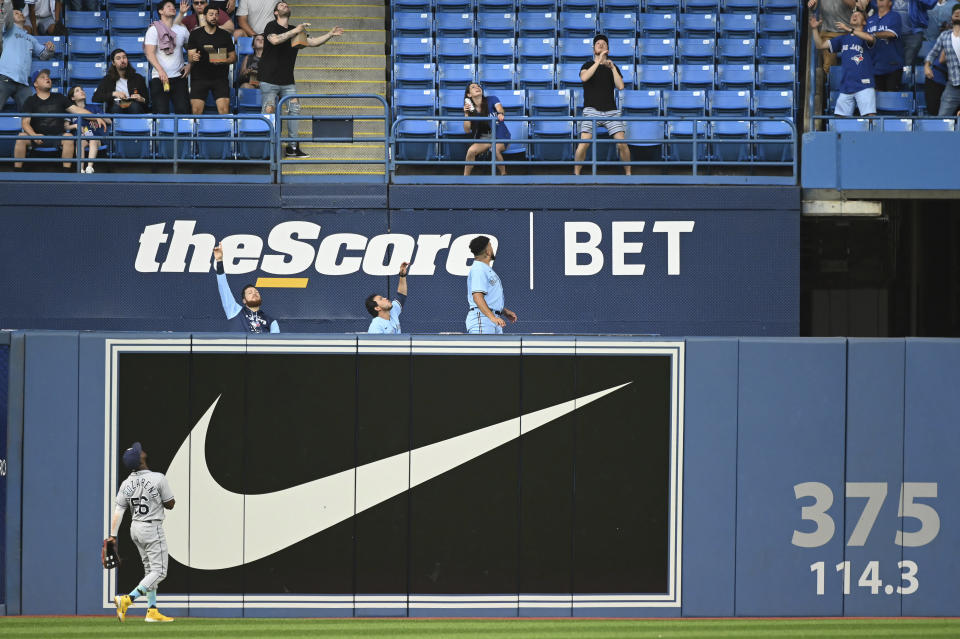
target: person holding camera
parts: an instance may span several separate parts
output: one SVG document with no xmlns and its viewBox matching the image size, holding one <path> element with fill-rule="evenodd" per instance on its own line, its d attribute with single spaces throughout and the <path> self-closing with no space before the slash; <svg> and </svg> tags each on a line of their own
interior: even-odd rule
<svg viewBox="0 0 960 639">
<path fill-rule="evenodd" d="M 502 105 L 498 97 L 494 95 L 485 95 L 481 86 L 477 83 L 470 83 L 464 91 L 464 113 L 466 118 L 475 118 L 479 117 L 488 118 L 493 117 L 496 121 L 496 157 L 498 162 L 503 162 L 502 152 L 506 149 L 506 144 L 498 141 L 511 139 L 510 134 L 504 122 L 504 113 Z M 472 170 L 472 163 L 478 155 L 490 149 L 493 135 L 490 120 L 472 121 L 468 119 L 463 122 L 464 132 L 473 134 L 475 140 L 486 140 L 486 142 L 477 141 L 469 147 L 466 153 L 464 172 L 465 176 L 470 175 Z M 501 176 L 506 174 L 506 167 L 501 164 L 497 167 Z"/>
</svg>

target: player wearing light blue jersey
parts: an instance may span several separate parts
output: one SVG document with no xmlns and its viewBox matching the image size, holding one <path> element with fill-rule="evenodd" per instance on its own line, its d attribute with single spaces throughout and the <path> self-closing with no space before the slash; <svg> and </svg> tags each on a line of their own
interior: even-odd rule
<svg viewBox="0 0 960 639">
<path fill-rule="evenodd" d="M 504 295 L 501 281 L 490 265 L 495 258 L 493 247 L 488 237 L 478 236 L 472 240 L 469 246 L 474 255 L 474 260 L 467 277 L 467 294 L 469 310 L 465 321 L 467 332 L 471 334 L 501 334 L 506 323 L 503 318 L 509 319 L 512 323 L 517 321 L 517 315 L 504 306 Z"/>
<path fill-rule="evenodd" d="M 278 323 L 261 310 L 262 299 L 257 289 L 252 285 L 248 285 L 243 288 L 241 294 L 243 305 L 238 304 L 229 288 L 223 264 L 223 251 L 222 246 L 218 244 L 213 250 L 218 287 L 223 309 L 228 320 L 234 320 L 233 326 L 235 330 L 256 333 L 280 333 Z"/>
<path fill-rule="evenodd" d="M 109 541 L 115 542 L 124 513 L 129 509 L 132 517 L 130 535 L 140 553 L 146 574 L 136 588 L 127 595 L 119 595 L 114 598 L 118 619 L 123 623 L 128 609 L 139 596 L 146 595 L 149 607 L 145 617 L 145 622 L 170 622 L 174 620 L 160 613 L 156 606 L 157 585 L 166 577 L 168 564 L 168 550 L 163 528 L 164 510 L 173 508 L 175 504 L 174 496 L 164 475 L 149 470 L 146 463 L 147 455 L 138 441 L 123 453 L 123 463 L 132 472 L 121 485 L 115 500 L 115 510 L 112 518 Z"/>
<path fill-rule="evenodd" d="M 406 277 L 409 264 L 405 261 L 401 265 L 398 277 L 397 298 L 392 301 L 380 295 L 374 294 L 365 299 L 365 307 L 373 317 L 368 329 L 369 334 L 401 334 L 399 317 L 406 302 L 407 290 L 407 282 Z"/>
</svg>

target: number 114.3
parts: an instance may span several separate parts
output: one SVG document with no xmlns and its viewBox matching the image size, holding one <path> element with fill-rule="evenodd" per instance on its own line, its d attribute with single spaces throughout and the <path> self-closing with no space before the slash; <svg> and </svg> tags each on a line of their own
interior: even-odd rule
<svg viewBox="0 0 960 639">
<path fill-rule="evenodd" d="M 871 594 L 878 595 L 881 591 L 887 595 L 897 594 L 906 595 L 915 593 L 920 585 L 917 578 L 918 566 L 914 561 L 906 560 L 898 562 L 897 566 L 902 571 L 900 575 L 901 585 L 888 584 L 884 585 L 879 576 L 879 561 L 869 561 L 858 579 L 857 586 L 870 589 Z M 810 570 L 816 574 L 817 595 L 824 595 L 825 589 L 825 561 L 811 563 Z M 844 561 L 835 565 L 835 570 L 842 573 L 843 579 L 843 594 L 849 595 L 851 591 L 851 561 Z"/>
</svg>

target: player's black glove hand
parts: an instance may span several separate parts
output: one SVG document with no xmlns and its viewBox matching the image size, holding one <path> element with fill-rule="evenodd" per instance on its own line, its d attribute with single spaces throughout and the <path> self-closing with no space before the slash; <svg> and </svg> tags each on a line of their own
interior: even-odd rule
<svg viewBox="0 0 960 639">
<path fill-rule="evenodd" d="M 118 555 L 117 541 L 115 537 L 109 537 L 103 541 L 101 558 L 103 567 L 107 569 L 112 569 L 118 567 L 120 564 L 120 559 Z"/>
</svg>

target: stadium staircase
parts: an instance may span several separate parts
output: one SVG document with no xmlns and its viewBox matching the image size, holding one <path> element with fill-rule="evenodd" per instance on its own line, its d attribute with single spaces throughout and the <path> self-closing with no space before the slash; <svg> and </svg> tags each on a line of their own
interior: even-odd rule
<svg viewBox="0 0 960 639">
<path fill-rule="evenodd" d="M 302 93 L 321 94 L 367 94 L 386 95 L 385 8 L 382 0 L 291 0 L 293 23 L 307 22 L 312 25 L 308 30 L 312 37 L 320 36 L 335 26 L 342 26 L 344 34 L 317 48 L 305 48 L 297 57 L 296 78 L 298 90 Z M 375 120 L 354 120 L 354 143 L 303 143 L 303 147 L 312 159 L 351 161 L 369 159 L 375 160 L 384 158 L 384 142 L 365 142 L 364 138 L 383 137 L 383 122 Z M 384 110 L 375 100 L 326 100 L 305 100 L 303 115 L 319 116 L 380 115 Z M 386 168 L 382 164 L 287 164 L 283 173 L 292 175 L 359 174 L 383 175 Z M 299 136 L 310 137 L 311 122 L 305 121 L 300 124 Z"/>
</svg>

